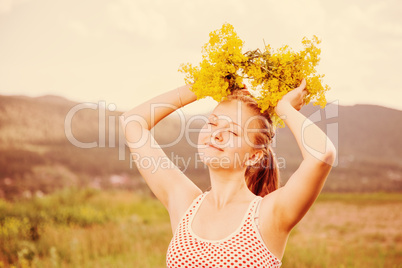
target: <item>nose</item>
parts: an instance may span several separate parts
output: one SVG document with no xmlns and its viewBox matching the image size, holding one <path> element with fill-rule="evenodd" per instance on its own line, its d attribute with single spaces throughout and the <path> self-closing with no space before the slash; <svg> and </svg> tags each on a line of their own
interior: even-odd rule
<svg viewBox="0 0 402 268">
<path fill-rule="evenodd" d="M 211 141 L 217 142 L 221 142 L 223 139 L 222 135 L 222 131 L 216 130 L 212 132 L 211 135 Z"/>
</svg>

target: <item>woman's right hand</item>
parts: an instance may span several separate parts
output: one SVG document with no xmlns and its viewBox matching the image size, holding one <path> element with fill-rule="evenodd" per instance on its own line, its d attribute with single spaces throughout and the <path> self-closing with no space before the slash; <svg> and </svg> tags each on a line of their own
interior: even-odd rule
<svg viewBox="0 0 402 268">
<path fill-rule="evenodd" d="M 278 114 L 281 105 L 282 106 L 284 102 L 285 103 L 289 103 L 290 104 L 298 111 L 301 109 L 304 104 L 304 98 L 307 93 L 306 86 L 306 81 L 304 78 L 298 88 L 296 88 L 290 91 L 282 97 L 281 101 L 280 99 L 274 111 Z"/>
</svg>

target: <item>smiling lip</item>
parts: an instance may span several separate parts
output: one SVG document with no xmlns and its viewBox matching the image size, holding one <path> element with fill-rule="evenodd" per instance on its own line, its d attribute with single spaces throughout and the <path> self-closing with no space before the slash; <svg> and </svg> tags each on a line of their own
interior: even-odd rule
<svg viewBox="0 0 402 268">
<path fill-rule="evenodd" d="M 208 145 L 208 146 L 218 150 L 222 151 L 224 150 L 220 148 L 215 146 L 210 143 L 205 144 Z"/>
</svg>

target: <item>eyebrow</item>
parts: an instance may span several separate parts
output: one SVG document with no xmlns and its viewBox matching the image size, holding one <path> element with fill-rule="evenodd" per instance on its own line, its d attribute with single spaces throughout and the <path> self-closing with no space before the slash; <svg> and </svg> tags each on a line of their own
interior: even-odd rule
<svg viewBox="0 0 402 268">
<path fill-rule="evenodd" d="M 232 121 L 230 121 L 229 124 L 233 124 L 239 126 L 241 129 L 242 130 L 244 129 L 238 124 Z M 218 116 L 214 114 L 209 115 L 212 116 L 219 118 L 218 117 Z"/>
</svg>

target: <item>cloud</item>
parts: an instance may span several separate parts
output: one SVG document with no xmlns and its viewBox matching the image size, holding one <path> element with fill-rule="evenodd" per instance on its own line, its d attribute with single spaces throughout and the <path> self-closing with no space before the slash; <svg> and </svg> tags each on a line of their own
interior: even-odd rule
<svg viewBox="0 0 402 268">
<path fill-rule="evenodd" d="M 3 14 L 11 12 L 14 8 L 22 4 L 29 2 L 31 0 L 3 0 L 1 1 L 0 2 L 0 14 Z"/>
<path fill-rule="evenodd" d="M 89 31 L 87 26 L 82 22 L 77 20 L 70 20 L 69 22 L 68 20 L 67 26 L 68 28 L 77 34 L 83 36 L 87 36 L 89 35 Z"/>
<path fill-rule="evenodd" d="M 119 0 L 108 5 L 108 13 L 111 20 L 118 29 L 128 33 L 135 34 L 155 40 L 159 41 L 165 39 L 168 33 L 168 27 L 164 16 L 150 1 L 139 1 Z"/>
<path fill-rule="evenodd" d="M 72 19 L 65 22 L 66 27 L 71 31 L 77 35 L 79 36 L 86 37 L 93 37 L 97 39 L 104 37 L 104 32 L 103 34 L 102 28 L 92 28 L 82 21 L 80 20 Z"/>
</svg>

